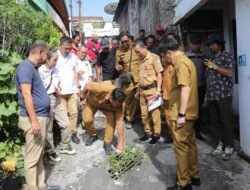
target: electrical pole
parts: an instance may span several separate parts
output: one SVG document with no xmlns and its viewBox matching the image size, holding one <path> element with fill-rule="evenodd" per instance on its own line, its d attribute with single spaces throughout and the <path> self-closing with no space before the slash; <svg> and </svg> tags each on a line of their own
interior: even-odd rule
<svg viewBox="0 0 250 190">
<path fill-rule="evenodd" d="M 69 28 L 70 32 L 69 30 L 71 39 L 72 37 L 72 13 L 73 7 L 72 0 L 70 0 L 70 6 L 69 4 L 70 8 L 70 13 L 69 24 Z"/>
<path fill-rule="evenodd" d="M 78 9 L 79 13 L 79 34 L 81 38 L 82 32 L 82 27 L 81 16 L 81 12 L 82 0 L 78 0 L 78 5 L 79 11 Z"/>
</svg>

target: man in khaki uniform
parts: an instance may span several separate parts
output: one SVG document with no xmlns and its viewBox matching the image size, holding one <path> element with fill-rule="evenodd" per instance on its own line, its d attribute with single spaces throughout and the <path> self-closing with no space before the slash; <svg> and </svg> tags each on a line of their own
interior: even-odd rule
<svg viewBox="0 0 250 190">
<path fill-rule="evenodd" d="M 131 72 L 132 76 L 132 79 L 130 83 L 126 84 L 121 84 L 126 96 L 125 103 L 125 116 L 126 122 L 125 127 L 128 129 L 132 128 L 132 124 L 135 118 L 135 114 L 138 112 L 139 108 L 139 101 L 135 98 L 136 90 L 137 92 L 139 74 L 138 69 L 139 71 L 139 60 L 132 47 L 131 41 L 129 38 L 127 33 L 122 33 L 121 32 L 120 37 L 121 48 L 117 50 L 116 55 L 116 70 L 120 73 L 124 73 Z M 129 70 L 130 60 L 131 62 L 131 71 L 129 71 Z"/>
<path fill-rule="evenodd" d="M 162 60 L 164 69 L 163 74 L 162 86 L 163 96 L 163 108 L 167 125 L 168 132 L 167 133 L 166 142 L 172 142 L 171 133 L 171 127 L 170 108 L 169 104 L 170 96 L 171 86 L 172 76 L 174 68 L 173 64 L 167 60 L 165 59 Z"/>
<path fill-rule="evenodd" d="M 150 121 L 152 118 L 153 124 L 153 132 L 151 141 L 148 143 L 152 144 L 156 144 L 160 137 L 161 127 L 160 107 L 156 108 L 148 113 L 148 97 L 152 96 L 159 97 L 161 93 L 162 74 L 161 73 L 163 70 L 160 59 L 160 57 L 154 54 L 149 52 L 143 42 L 144 41 L 137 41 L 134 49 L 140 61 L 139 72 L 139 86 L 140 100 L 141 114 L 142 120 L 144 127 L 144 135 L 139 140 L 142 142 L 147 141 L 150 137 L 151 130 L 150 127 Z"/>
<path fill-rule="evenodd" d="M 165 58 L 173 63 L 174 69 L 172 79 L 170 98 L 170 111 L 172 134 L 177 161 L 178 175 L 177 185 L 167 188 L 167 190 L 192 190 L 192 185 L 200 186 L 199 171 L 199 167 L 196 142 L 195 133 L 193 126 L 195 121 L 198 117 L 198 98 L 197 79 L 195 66 L 192 62 L 184 53 L 179 50 L 179 45 L 177 40 L 172 39 L 167 42 L 165 52 Z"/>
<path fill-rule="evenodd" d="M 89 137 L 86 143 L 86 146 L 90 146 L 97 138 L 97 131 L 94 126 L 94 117 L 95 113 L 99 110 L 103 112 L 106 117 L 107 122 L 106 123 L 105 133 L 104 138 L 104 149 L 108 155 L 112 153 L 112 149 L 111 146 L 115 129 L 115 125 L 117 127 L 118 135 L 118 143 L 117 150 L 122 152 L 124 143 L 124 130 L 123 115 L 124 117 L 123 103 L 125 99 L 125 95 L 121 89 L 116 87 L 111 84 L 103 82 L 90 82 L 86 84 L 81 95 L 81 104 L 84 108 L 83 115 L 83 121 L 87 131 Z"/>
</svg>

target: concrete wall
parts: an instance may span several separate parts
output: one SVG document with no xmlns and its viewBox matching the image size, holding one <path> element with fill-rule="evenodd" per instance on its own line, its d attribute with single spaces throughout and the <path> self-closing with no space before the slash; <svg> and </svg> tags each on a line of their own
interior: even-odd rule
<svg viewBox="0 0 250 190">
<path fill-rule="evenodd" d="M 139 29 L 144 29 L 146 32 L 146 34 L 155 34 L 155 32 L 157 25 L 161 25 L 164 27 L 171 25 L 173 18 L 173 13 L 172 4 L 175 0 L 128 0 L 121 14 L 119 19 L 120 31 L 128 31 L 137 38 Z"/>
<path fill-rule="evenodd" d="M 250 4 L 250 0 L 238 0 L 234 3 L 236 3 L 236 13 L 237 35 L 237 48 L 239 56 L 245 55 L 245 63 L 243 59 L 242 65 L 239 63 L 239 90 L 239 97 L 240 125 L 240 132 L 241 146 L 244 152 L 250 157 L 250 137 L 249 139 L 250 131 L 250 126 L 249 128 L 250 120 L 249 112 L 250 104 L 250 99 L 249 101 L 250 93 L 250 45 L 249 40 L 250 27 L 249 22 Z"/>
</svg>

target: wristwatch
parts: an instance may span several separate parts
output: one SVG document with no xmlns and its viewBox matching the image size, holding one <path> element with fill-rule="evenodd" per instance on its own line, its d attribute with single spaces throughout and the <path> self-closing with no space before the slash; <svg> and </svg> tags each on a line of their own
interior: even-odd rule
<svg viewBox="0 0 250 190">
<path fill-rule="evenodd" d="M 180 113 L 179 111 L 178 116 L 181 117 L 185 117 L 187 115 L 184 113 Z"/>
</svg>

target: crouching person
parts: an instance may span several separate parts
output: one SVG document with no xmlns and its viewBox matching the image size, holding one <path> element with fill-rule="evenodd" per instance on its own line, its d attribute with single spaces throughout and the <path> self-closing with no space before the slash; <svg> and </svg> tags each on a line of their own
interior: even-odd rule
<svg viewBox="0 0 250 190">
<path fill-rule="evenodd" d="M 106 125 L 104 137 L 104 148 L 107 155 L 110 155 L 112 152 L 112 147 L 111 147 L 115 130 L 115 126 L 117 127 L 118 139 L 118 144 L 115 151 L 121 152 L 124 147 L 124 125 L 123 116 L 124 118 L 123 111 L 123 104 L 125 99 L 125 95 L 122 89 L 116 87 L 111 84 L 100 82 L 88 82 L 85 87 L 81 94 L 81 104 L 84 109 L 83 117 L 83 121 L 87 131 L 89 137 L 86 142 L 86 146 L 89 146 L 93 144 L 93 142 L 97 140 L 97 131 L 94 126 L 94 117 L 95 113 L 99 110 L 103 112 L 106 117 Z"/>
<path fill-rule="evenodd" d="M 69 129 L 69 125 L 70 123 L 67 114 L 66 110 L 61 102 L 60 95 L 59 78 L 58 71 L 55 67 L 58 57 L 56 50 L 50 50 L 48 53 L 48 58 L 45 64 L 41 65 L 38 70 L 44 86 L 50 99 L 50 113 L 49 120 L 47 128 L 46 140 L 47 140 L 46 152 L 49 156 L 49 159 L 55 162 L 61 161 L 61 158 L 57 154 L 54 146 L 53 133 L 52 128 L 53 130 L 53 123 L 55 119 L 60 128 L 61 134 L 60 153 L 69 154 L 71 155 L 76 153 L 74 149 L 72 149 L 71 144 L 71 133 Z"/>
</svg>

